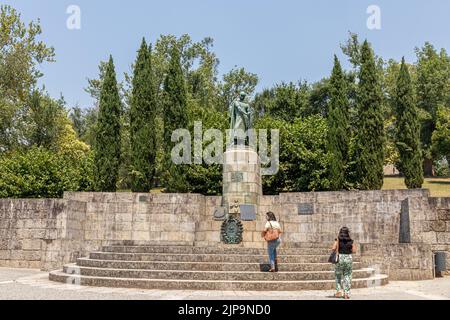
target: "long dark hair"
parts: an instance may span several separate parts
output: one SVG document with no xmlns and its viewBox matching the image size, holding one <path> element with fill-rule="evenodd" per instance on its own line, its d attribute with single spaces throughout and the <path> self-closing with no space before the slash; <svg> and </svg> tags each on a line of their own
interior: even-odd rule
<svg viewBox="0 0 450 320">
<path fill-rule="evenodd" d="M 345 243 L 349 242 L 353 242 L 353 241 L 350 236 L 349 231 L 350 230 L 346 227 L 342 227 L 339 232 L 338 238 L 340 242 L 341 241 Z"/>
<path fill-rule="evenodd" d="M 266 215 L 268 219 L 268 221 L 277 221 L 274 213 L 270 211 L 266 213 Z"/>
</svg>

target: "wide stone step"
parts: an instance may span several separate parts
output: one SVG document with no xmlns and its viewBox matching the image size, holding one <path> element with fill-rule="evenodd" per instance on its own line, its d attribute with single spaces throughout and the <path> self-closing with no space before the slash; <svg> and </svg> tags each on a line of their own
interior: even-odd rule
<svg viewBox="0 0 450 320">
<path fill-rule="evenodd" d="M 67 283 L 90 286 L 130 288 L 153 289 L 188 290 L 228 290 L 275 291 L 316 290 L 333 290 L 335 285 L 334 280 L 310 280 L 288 281 L 240 281 L 218 280 L 191 280 L 169 279 L 149 279 L 99 277 L 71 274 L 72 275 L 59 271 L 54 271 L 49 274 L 50 280 Z M 366 278 L 352 279 L 352 288 L 359 288 L 387 284 L 388 280 L 387 275 L 377 275 Z"/>
<path fill-rule="evenodd" d="M 89 255 L 90 259 L 109 260 L 145 261 L 162 261 L 195 262 L 223 262 L 246 263 L 260 263 L 268 260 L 267 255 L 250 255 L 212 254 L 190 254 L 156 253 L 116 253 L 94 252 Z M 281 255 L 277 257 L 279 263 L 323 263 L 328 261 L 328 255 Z M 355 256 L 355 261 L 358 259 Z"/>
<path fill-rule="evenodd" d="M 246 263 L 224 262 L 191 262 L 169 261 L 138 261 L 116 260 L 103 260 L 84 258 L 79 258 L 76 265 L 88 267 L 102 268 L 123 269 L 135 269 L 158 270 L 182 270 L 205 271 L 260 271 L 260 263 Z M 327 263 L 279 263 L 279 271 L 330 271 L 334 270 L 333 264 Z M 360 262 L 354 262 L 353 267 L 355 270 L 364 267 Z"/>
<path fill-rule="evenodd" d="M 154 247 L 179 247 L 186 248 L 195 247 L 195 243 L 185 242 L 173 242 L 167 241 L 153 242 L 149 245 L 148 241 L 128 241 L 115 241 L 111 242 L 108 246 L 116 246 L 114 247 L 122 246 L 131 247 L 135 246 Z M 305 242 L 285 241 L 281 241 L 281 248 L 324 248 L 328 249 L 332 246 L 332 242 Z M 221 243 L 214 245 L 214 248 L 225 249 L 236 249 L 234 248 L 250 249 L 240 245 L 226 244 Z"/>
<path fill-rule="evenodd" d="M 333 243 L 333 241 L 327 242 L 297 242 L 289 241 L 285 241 L 283 242 L 282 243 L 282 247 L 285 248 L 294 248 L 292 249 L 299 248 L 325 248 L 329 250 L 331 247 Z"/>
<path fill-rule="evenodd" d="M 288 281 L 311 280 L 334 280 L 334 272 L 330 271 L 322 271 L 282 272 L 272 273 L 268 272 L 248 271 L 214 271 L 160 270 L 130 269 L 119 269 L 103 268 L 81 267 L 73 264 L 64 266 L 63 272 L 70 274 L 74 274 L 86 276 L 122 278 L 162 279 L 199 280 L 203 280 L 207 281 L 212 280 L 245 281 Z M 354 270 L 353 275 L 354 279 L 371 277 L 375 274 L 375 270 L 370 268 Z"/>
<path fill-rule="evenodd" d="M 263 255 L 267 254 L 267 249 L 236 247 L 202 247 L 170 246 L 104 246 L 102 249 L 103 252 L 118 253 L 171 253 L 178 254 L 182 253 L 189 254 L 240 254 Z M 282 248 L 282 247 L 277 250 L 280 255 L 325 255 L 331 253 L 331 248 Z"/>
</svg>

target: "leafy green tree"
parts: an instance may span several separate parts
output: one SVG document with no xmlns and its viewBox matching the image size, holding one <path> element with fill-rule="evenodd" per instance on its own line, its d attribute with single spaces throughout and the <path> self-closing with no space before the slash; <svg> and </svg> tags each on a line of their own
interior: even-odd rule
<svg viewBox="0 0 450 320">
<path fill-rule="evenodd" d="M 450 164 L 450 107 L 442 106 L 442 105 L 438 107 L 436 129 L 433 133 L 432 139 L 433 147 L 433 153 L 442 158 L 446 159 L 448 164 Z"/>
<path fill-rule="evenodd" d="M 30 99 L 30 93 L 36 86 L 37 81 L 42 75 L 38 67 L 43 63 L 54 61 L 54 49 L 47 46 L 44 42 L 39 40 L 42 31 L 39 21 L 30 21 L 27 26 L 21 19 L 21 15 L 12 7 L 7 5 L 0 5 L 0 153 L 10 151 L 27 144 L 26 138 L 23 133 L 28 130 L 26 118 L 27 114 L 27 105 Z"/>
<path fill-rule="evenodd" d="M 222 164 L 208 164 L 202 161 L 202 164 L 193 163 L 188 166 L 186 179 L 189 185 L 189 191 L 206 195 L 220 195 L 222 192 Z M 223 138 L 226 138 L 226 129 L 228 129 L 228 121 L 226 113 L 217 111 L 216 109 L 210 108 L 204 108 L 195 100 L 191 99 L 188 101 L 189 109 L 189 129 L 192 138 L 194 135 L 194 121 L 201 121 L 202 125 L 202 136 L 209 129 L 216 129 L 221 131 Z M 214 141 L 205 139 L 202 144 L 203 149 L 206 153 L 209 145 Z M 195 150 L 192 150 L 192 155 L 194 155 Z"/>
<path fill-rule="evenodd" d="M 270 134 L 270 129 L 276 129 L 280 130 L 280 139 L 279 170 L 277 174 L 263 177 L 263 190 L 265 194 L 277 194 L 281 192 L 296 192 L 329 190 L 330 186 L 328 167 L 331 160 L 326 151 L 327 131 L 327 124 L 326 119 L 319 115 L 315 115 L 307 117 L 298 118 L 291 122 L 266 116 L 259 118 L 254 126 L 258 129 L 267 129 Z"/>
<path fill-rule="evenodd" d="M 89 145 L 93 147 L 95 140 L 95 129 L 97 121 L 98 111 L 96 107 L 92 107 L 83 109 L 77 106 L 70 111 L 69 118 L 76 133 L 78 138 Z"/>
<path fill-rule="evenodd" d="M 346 184 L 346 173 L 349 150 L 349 131 L 348 101 L 346 83 L 344 75 L 339 61 L 336 55 L 334 57 L 334 65 L 329 85 L 330 100 L 329 100 L 327 120 L 328 125 L 327 144 L 327 149 L 333 159 L 330 163 L 329 175 L 330 185 L 333 190 L 340 190 L 344 188 Z"/>
<path fill-rule="evenodd" d="M 75 106 L 71 111 L 69 115 L 69 119 L 71 120 L 73 127 L 78 137 L 83 137 L 86 133 L 86 122 L 85 111 L 81 108 L 79 106 Z"/>
<path fill-rule="evenodd" d="M 421 131 L 421 136 L 422 148 L 424 152 L 424 170 L 425 175 L 433 175 L 433 170 L 432 163 L 435 156 L 432 152 L 432 137 L 433 133 L 436 128 L 437 116 L 437 112 L 439 105 L 444 105 L 448 102 L 450 97 L 448 89 L 450 84 L 450 60 L 444 48 L 438 53 L 434 47 L 428 42 L 420 49 L 416 47 L 417 63 L 417 77 L 415 86 L 417 97 L 417 104 L 420 109 L 420 114 L 422 122 Z"/>
<path fill-rule="evenodd" d="M 171 156 L 171 152 L 176 142 L 172 142 L 172 133 L 177 129 L 188 129 L 188 118 L 187 97 L 184 77 L 180 61 L 180 52 L 177 46 L 173 46 L 171 54 L 171 60 L 167 75 L 164 84 L 164 133 L 165 159 L 166 169 L 164 175 L 165 188 L 167 192 L 186 192 L 189 188 L 186 178 L 186 168 L 182 165 L 177 165 L 172 162 Z"/>
<path fill-rule="evenodd" d="M 55 147 L 57 140 L 61 135 L 65 129 L 65 125 L 68 123 L 67 115 L 64 107 L 64 103 L 63 99 L 56 101 L 52 99 L 47 95 L 35 90 L 34 90 L 31 95 L 29 100 L 27 113 L 24 120 L 27 124 L 24 134 L 27 141 L 27 145 L 33 145 L 42 146 L 49 149 Z"/>
<path fill-rule="evenodd" d="M 313 84 L 312 83 L 309 95 L 309 112 L 304 113 L 307 115 L 319 114 L 323 116 L 326 116 L 328 112 L 328 104 L 330 97 L 330 79 L 325 78 Z M 345 76 L 343 81 L 346 81 Z"/>
<path fill-rule="evenodd" d="M 134 75 L 132 83 L 133 87 L 132 92 L 130 114 L 130 130 L 132 163 L 131 184 L 133 192 L 149 192 L 152 188 L 155 171 L 155 162 L 156 154 L 155 119 L 157 112 L 156 94 L 155 94 L 151 60 L 151 51 L 143 38 L 134 67 Z"/>
<path fill-rule="evenodd" d="M 112 56 L 110 56 L 103 81 L 100 95 L 98 121 L 97 126 L 96 139 L 94 147 L 95 153 L 94 164 L 95 162 L 95 182 L 96 190 L 107 192 L 115 192 L 118 178 L 118 173 L 120 162 L 120 150 L 121 144 L 120 127 L 121 105 L 116 78 L 115 70 Z"/>
<path fill-rule="evenodd" d="M 68 150 L 55 151 L 46 149 L 42 147 L 33 146 L 28 150 L 18 150 L 10 152 L 0 157 L 0 170 L 2 173 L 0 176 L 0 198 L 45 198 L 62 197 L 64 191 L 91 191 L 93 182 L 93 161 L 91 152 L 87 151 L 75 152 Z"/>
<path fill-rule="evenodd" d="M 372 50 L 367 40 L 363 44 L 361 50 L 361 66 L 359 72 L 359 77 L 357 103 L 359 116 L 356 125 L 356 134 L 354 152 L 354 159 L 356 168 L 355 177 L 358 188 L 365 190 L 381 189 L 383 182 L 384 144 L 385 135 L 384 132 L 384 120 L 382 104 L 383 98 L 379 75 L 375 62 Z"/>
<path fill-rule="evenodd" d="M 234 99 L 236 99 L 241 91 L 245 92 L 247 95 L 251 95 L 254 91 L 256 86 L 258 83 L 258 75 L 248 72 L 243 68 L 236 69 L 231 70 L 223 76 L 223 83 L 219 84 L 221 94 L 225 108 L 224 110 L 227 110 L 227 107 L 231 104 Z"/>
<path fill-rule="evenodd" d="M 27 99 L 28 94 L 42 75 L 38 68 L 42 62 L 54 62 L 54 49 L 38 39 L 42 31 L 39 21 L 32 21 L 27 25 L 21 21 L 21 16 L 13 7 L 6 5 L 0 5 L 0 92 L 2 97 L 9 101 L 23 101 Z"/>
<path fill-rule="evenodd" d="M 405 176 L 405 183 L 408 188 L 412 189 L 421 187 L 423 183 L 422 157 L 420 147 L 420 125 L 414 99 L 413 87 L 410 75 L 403 57 L 397 81 L 396 92 L 394 97 L 397 116 L 397 126 L 396 143 L 400 156 L 400 164 L 399 169 Z"/>
<path fill-rule="evenodd" d="M 272 88 L 264 90 L 261 94 L 257 94 L 253 103 L 253 105 L 257 113 L 271 116 L 278 119 L 281 119 L 292 122 L 297 118 L 302 116 L 306 116 L 311 114 L 309 106 L 310 88 L 306 82 L 302 82 L 297 85 L 291 82 L 290 84 L 283 83 Z"/>
</svg>

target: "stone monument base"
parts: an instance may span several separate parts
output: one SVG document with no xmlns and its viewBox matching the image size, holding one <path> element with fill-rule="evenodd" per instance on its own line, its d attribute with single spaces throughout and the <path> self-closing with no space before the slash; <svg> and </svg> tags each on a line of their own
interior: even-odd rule
<svg viewBox="0 0 450 320">
<path fill-rule="evenodd" d="M 241 210 L 247 206 L 254 206 L 255 213 L 257 213 L 262 193 L 262 186 L 260 170 L 260 159 L 258 153 L 252 148 L 245 146 L 234 146 L 228 148 L 224 154 L 223 177 L 223 205 L 229 213 L 233 213 L 233 207 L 230 212 L 230 207 L 234 206 L 236 213 L 241 213 L 241 216 L 247 213 L 251 216 L 251 210 Z M 255 218 L 249 217 L 249 220 L 255 220 Z"/>
</svg>

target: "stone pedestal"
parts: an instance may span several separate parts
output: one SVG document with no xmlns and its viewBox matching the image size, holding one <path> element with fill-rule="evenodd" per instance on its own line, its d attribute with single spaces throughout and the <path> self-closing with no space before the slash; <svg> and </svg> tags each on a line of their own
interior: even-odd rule
<svg viewBox="0 0 450 320">
<path fill-rule="evenodd" d="M 257 213 L 262 193 L 262 186 L 260 170 L 260 160 L 259 156 L 255 150 L 246 146 L 234 146 L 228 148 L 224 154 L 223 177 L 223 205 L 228 211 L 232 205 L 254 205 Z"/>
</svg>

